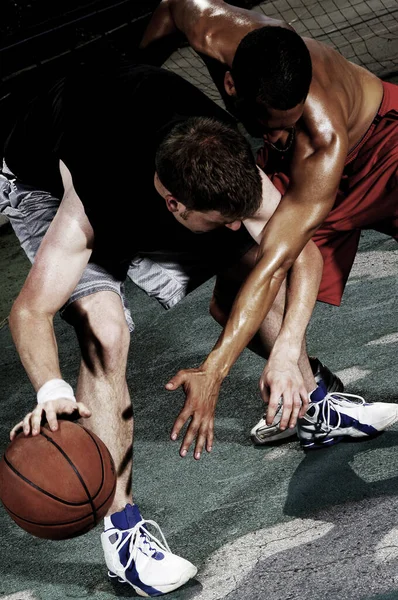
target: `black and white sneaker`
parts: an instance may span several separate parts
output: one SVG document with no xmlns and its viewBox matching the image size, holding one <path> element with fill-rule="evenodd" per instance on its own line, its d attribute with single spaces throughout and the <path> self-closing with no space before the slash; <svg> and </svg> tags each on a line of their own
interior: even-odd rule
<svg viewBox="0 0 398 600">
<path fill-rule="evenodd" d="M 308 409 L 304 417 L 298 420 L 297 432 L 302 448 L 311 450 L 333 445 L 343 440 L 343 438 L 358 438 L 371 437 L 379 434 L 398 420 L 398 405 L 393 403 L 373 402 L 366 402 L 361 396 L 341 393 L 326 393 L 320 387 L 311 396 L 311 401 Z"/>
<path fill-rule="evenodd" d="M 266 413 L 252 429 L 250 434 L 253 444 L 258 445 L 264 445 L 278 441 L 296 435 L 297 429 L 288 428 L 284 430 L 280 430 L 280 422 L 282 417 L 283 403 L 281 397 L 275 417 L 271 425 L 267 425 L 266 420 Z M 344 386 L 339 377 L 332 372 L 316 358 L 310 357 L 310 363 L 317 385 L 321 387 L 329 393 L 343 392 Z"/>
</svg>

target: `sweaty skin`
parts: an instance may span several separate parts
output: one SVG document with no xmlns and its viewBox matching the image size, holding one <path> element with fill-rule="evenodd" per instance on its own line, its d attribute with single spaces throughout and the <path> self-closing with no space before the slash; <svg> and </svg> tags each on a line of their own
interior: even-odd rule
<svg viewBox="0 0 398 600">
<path fill-rule="evenodd" d="M 209 407 L 203 419 L 208 423 L 210 411 L 214 409 L 221 383 L 268 313 L 288 271 L 304 247 L 322 223 L 333 206 L 348 152 L 361 140 L 376 114 L 382 99 L 382 83 L 377 77 L 361 67 L 351 63 L 333 49 L 309 38 L 303 38 L 312 58 L 313 76 L 308 96 L 297 117 L 293 156 L 290 168 L 290 185 L 276 211 L 263 230 L 257 264 L 241 288 L 224 329 L 213 350 L 198 369 L 180 371 L 166 386 L 169 390 L 184 385 L 188 403 Z M 242 38 L 252 30 L 268 25 L 291 27 L 286 23 L 266 17 L 259 13 L 231 6 L 221 0 L 163 0 L 155 11 L 142 40 L 141 47 L 145 48 L 152 42 L 177 30 L 181 31 L 195 50 L 231 67 L 236 50 Z M 272 134 L 265 129 L 264 137 L 267 142 L 287 144 L 291 124 L 289 111 L 275 111 Z M 200 428 L 199 451 L 204 444 L 209 451 L 212 445 L 212 424 L 208 429 Z M 266 421 L 271 423 L 275 414 L 277 401 L 271 398 Z M 228 72 L 225 81 L 227 93 L 234 94 L 233 83 Z M 194 439 L 191 435 L 184 439 L 182 449 L 185 453 Z M 172 433 L 173 440 L 183 425 L 179 420 Z"/>
</svg>

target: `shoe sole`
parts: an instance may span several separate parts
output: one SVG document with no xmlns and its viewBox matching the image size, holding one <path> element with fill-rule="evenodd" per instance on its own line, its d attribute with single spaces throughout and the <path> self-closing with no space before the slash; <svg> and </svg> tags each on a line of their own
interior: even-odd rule
<svg viewBox="0 0 398 600">
<path fill-rule="evenodd" d="M 128 581 L 127 579 L 123 579 L 115 574 L 109 575 L 111 577 L 117 577 L 119 583 L 126 583 L 132 587 L 136 593 L 138 595 L 142 597 L 154 597 L 163 595 L 168 593 L 181 587 L 197 574 L 197 568 L 189 569 L 189 572 L 185 572 L 183 576 L 181 576 L 178 582 L 164 586 L 160 586 L 158 589 L 158 593 L 150 595 L 143 591 L 142 589 Z"/>
<path fill-rule="evenodd" d="M 259 446 L 266 445 L 296 435 L 296 428 L 292 429 L 287 428 L 286 430 L 282 431 L 277 428 L 277 432 L 265 437 L 258 437 L 257 433 L 251 435 L 251 440 L 254 445 Z"/>
<path fill-rule="evenodd" d="M 321 442 L 310 442 L 307 444 L 302 444 L 300 441 L 301 448 L 306 451 L 311 451 L 318 450 L 332 446 L 344 440 L 344 436 L 339 436 L 337 437 L 330 437 L 326 439 L 325 439 Z"/>
</svg>

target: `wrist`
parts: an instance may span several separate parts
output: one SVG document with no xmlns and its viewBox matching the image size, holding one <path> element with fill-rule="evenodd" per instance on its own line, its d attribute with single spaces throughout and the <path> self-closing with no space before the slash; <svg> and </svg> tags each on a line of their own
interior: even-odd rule
<svg viewBox="0 0 398 600">
<path fill-rule="evenodd" d="M 76 399 L 72 387 L 68 383 L 61 379 L 56 378 L 48 381 L 38 390 L 37 395 L 37 399 L 38 405 L 48 401 L 63 398 L 76 402 Z"/>
<path fill-rule="evenodd" d="M 276 340 L 273 348 L 270 354 L 269 360 L 274 359 L 281 357 L 285 361 L 294 362 L 298 362 L 301 352 L 301 348 L 302 344 L 299 342 L 294 342 L 291 340 Z"/>
<path fill-rule="evenodd" d="M 222 383 L 227 376 L 230 369 L 225 361 L 221 361 L 211 352 L 203 363 L 201 367 L 202 370 L 211 375 Z"/>
</svg>

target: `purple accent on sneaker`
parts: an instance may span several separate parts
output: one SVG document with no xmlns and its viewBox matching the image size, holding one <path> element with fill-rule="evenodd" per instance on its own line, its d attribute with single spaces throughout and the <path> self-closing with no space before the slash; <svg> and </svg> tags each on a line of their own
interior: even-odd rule
<svg viewBox="0 0 398 600">
<path fill-rule="evenodd" d="M 111 517 L 112 524 L 119 530 L 125 530 L 133 528 L 138 522 L 142 520 L 142 517 L 138 508 L 136 504 L 127 504 L 125 508 L 122 511 L 113 513 Z"/>
<path fill-rule="evenodd" d="M 128 503 L 124 509 L 111 515 L 111 520 L 114 527 L 121 531 L 132 529 L 138 522 L 142 520 L 142 517 L 136 504 L 130 505 Z M 150 538 L 145 535 L 145 526 L 143 525 L 136 534 L 144 538 L 143 543 L 152 559 L 161 560 L 165 557 L 162 552 L 158 551 L 151 547 Z M 126 565 L 129 558 L 129 544 L 125 544 L 119 552 L 120 561 L 124 565 Z M 126 537 L 127 533 L 122 533 L 122 540 Z M 144 553 L 144 549 L 140 551 Z"/>
<path fill-rule="evenodd" d="M 327 393 L 326 388 L 324 385 L 320 386 L 318 385 L 316 389 L 310 394 L 310 402 L 314 403 L 322 401 L 325 397 Z"/>
</svg>

